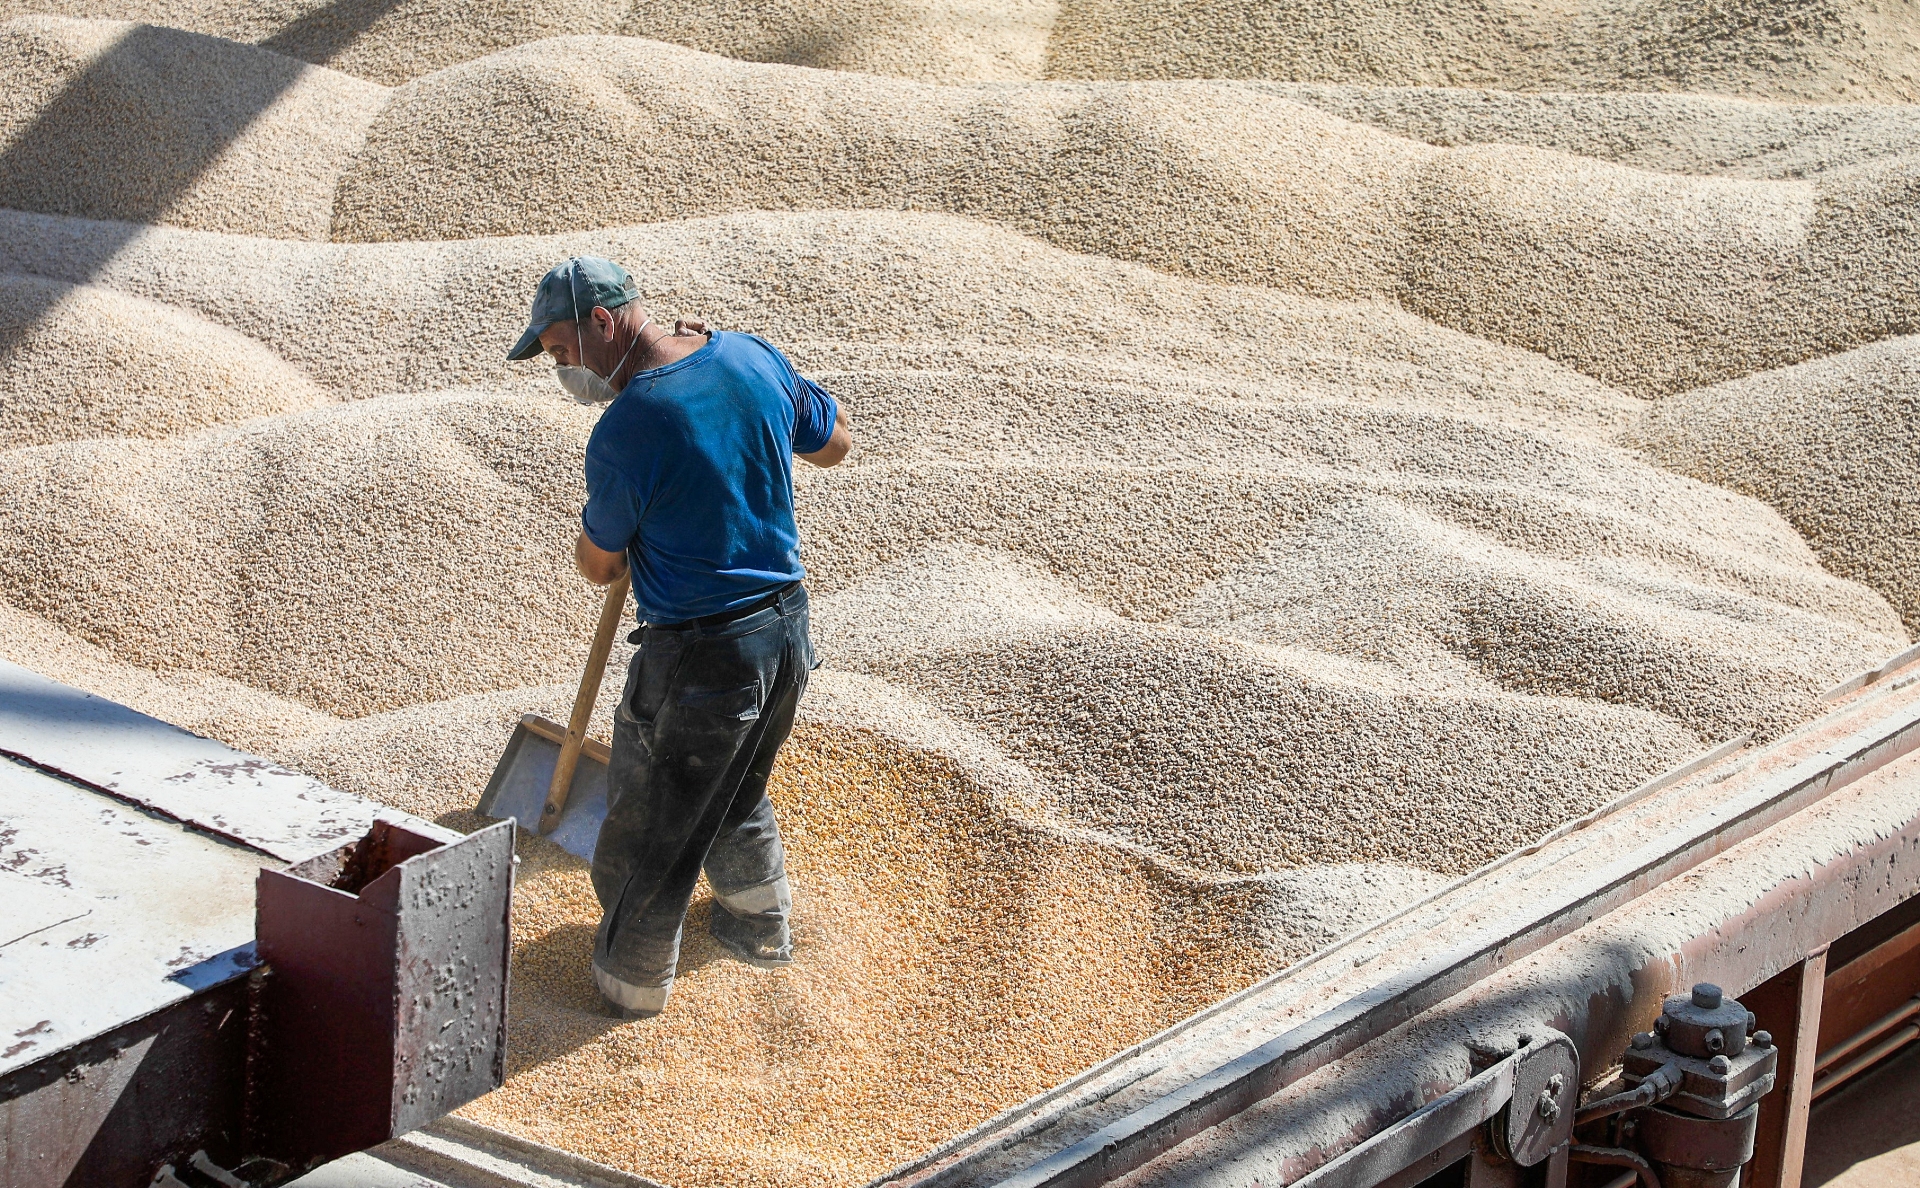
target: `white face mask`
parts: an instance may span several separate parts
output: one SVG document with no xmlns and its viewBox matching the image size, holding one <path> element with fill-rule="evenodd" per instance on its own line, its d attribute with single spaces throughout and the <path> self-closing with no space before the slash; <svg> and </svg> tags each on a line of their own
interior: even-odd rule
<svg viewBox="0 0 1920 1188">
<path fill-rule="evenodd" d="M 555 366 L 555 379 L 575 402 L 584 405 L 596 405 L 611 402 L 620 392 L 604 377 L 584 366 Z M 616 375 L 625 364 L 635 346 L 640 344 L 646 327 L 652 323 L 649 316 L 643 322 L 633 342 L 612 371 Z M 583 353 L 576 357 L 584 358 L 583 345 L 576 321 L 577 349 Z"/>
</svg>

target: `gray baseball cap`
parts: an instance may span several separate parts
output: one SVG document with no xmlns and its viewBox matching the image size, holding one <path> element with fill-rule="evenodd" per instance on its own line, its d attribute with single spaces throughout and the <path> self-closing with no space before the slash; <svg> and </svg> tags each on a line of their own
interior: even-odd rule
<svg viewBox="0 0 1920 1188">
<path fill-rule="evenodd" d="M 541 280 L 533 301 L 529 325 L 508 355 L 509 360 L 527 360 L 542 352 L 539 335 L 554 323 L 579 321 L 594 307 L 613 309 L 626 304 L 638 296 L 637 284 L 626 270 L 608 258 L 589 256 L 572 258 L 550 269 Z"/>
</svg>

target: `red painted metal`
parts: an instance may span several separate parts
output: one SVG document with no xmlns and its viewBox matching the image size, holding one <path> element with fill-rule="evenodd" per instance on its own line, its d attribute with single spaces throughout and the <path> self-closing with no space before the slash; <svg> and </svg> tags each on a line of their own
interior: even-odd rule
<svg viewBox="0 0 1920 1188">
<path fill-rule="evenodd" d="M 252 1149 L 299 1170 L 387 1141 L 497 1087 L 504 1079 L 507 966 L 513 825 L 500 822 L 448 846 L 383 819 L 361 841 L 285 871 L 262 870 L 258 886 L 258 948 L 270 971 L 262 984 Z"/>
</svg>

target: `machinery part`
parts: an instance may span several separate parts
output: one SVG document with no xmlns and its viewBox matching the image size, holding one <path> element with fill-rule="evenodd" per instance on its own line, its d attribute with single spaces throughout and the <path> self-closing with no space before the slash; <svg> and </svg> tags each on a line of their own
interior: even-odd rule
<svg viewBox="0 0 1920 1188">
<path fill-rule="evenodd" d="M 1549 1032 L 1544 1039 L 1531 1039 L 1515 1054 L 1514 1088 L 1509 1102 L 1493 1126 L 1494 1148 L 1522 1167 L 1531 1167 L 1541 1162 L 1571 1138 L 1580 1083 L 1578 1055 L 1570 1040 L 1559 1032 Z"/>
<path fill-rule="evenodd" d="M 1595 1146 L 1575 1143 L 1568 1152 L 1573 1161 L 1605 1166 L 1616 1166 L 1628 1168 L 1629 1174 L 1620 1178 L 1627 1185 L 1638 1182 L 1643 1188 L 1663 1188 L 1660 1178 L 1646 1159 L 1633 1151 L 1622 1148 Z"/>
<path fill-rule="evenodd" d="M 1727 1188 L 1753 1155 L 1758 1103 L 1727 1119 L 1705 1118 L 1660 1107 L 1649 1108 L 1640 1118 L 1636 1136 L 1650 1160 L 1664 1171 L 1668 1188 Z"/>
<path fill-rule="evenodd" d="M 0 665 L 0 733 L 15 759 L 0 761 L 0 814 L 12 846 L 45 856 L 45 878 L 13 874 L 4 900 L 16 923 L 1 948 L 11 976 L 0 1009 L 11 1044 L 0 1055 L 0 1159 L 7 1188 L 140 1188 L 170 1181 L 193 1188 L 273 1185 L 337 1155 L 384 1141 L 494 1088 L 502 1079 L 513 830 L 503 823 L 466 837 L 357 799 L 114 704 Z M 200 826 L 201 816 L 227 800 L 236 807 L 216 836 Z"/>
<path fill-rule="evenodd" d="M 1736 1000 L 1724 999 L 1719 987 L 1702 982 L 1690 995 L 1669 997 L 1653 1033 L 1636 1034 L 1623 1060 L 1623 1079 L 1634 1086 L 1655 1075 L 1667 1078 L 1669 1066 L 1681 1076 L 1681 1086 L 1667 1098 L 1666 1108 L 1706 1118 L 1726 1119 L 1742 1112 L 1773 1088 L 1778 1053 L 1767 1033 L 1756 1033 L 1752 1045 L 1747 1042 L 1752 1016 Z"/>
<path fill-rule="evenodd" d="M 1482 1137 L 1494 1160 L 1529 1168 L 1546 1161 L 1570 1141 L 1579 1083 L 1579 1059 L 1571 1039 L 1554 1030 L 1537 1037 L 1522 1036 L 1516 1048 L 1456 1089 L 1298 1180 L 1296 1188 L 1373 1185 L 1401 1180 L 1409 1168 L 1424 1176 L 1428 1164 L 1446 1165 L 1466 1155 Z"/>
<path fill-rule="evenodd" d="M 1633 1089 L 1597 1100 L 1579 1110 L 1575 1125 L 1581 1125 L 1628 1110 L 1656 1104 L 1667 1099 L 1680 1088 L 1685 1076 L 1676 1066 L 1664 1065 L 1648 1075 Z"/>
<path fill-rule="evenodd" d="M 1754 1017 L 1737 1002 L 1725 999 L 1721 988 L 1708 982 L 1695 985 L 1690 995 L 1669 999 L 1655 1027 L 1669 1048 L 1686 1055 L 1703 1058 L 1721 1055 L 1736 1056 L 1745 1049 L 1747 1033 L 1754 1023 Z"/>
<path fill-rule="evenodd" d="M 1596 1101 L 1579 1113 L 1583 1124 L 1619 1113 L 1631 1113 L 1635 1138 L 1650 1167 L 1641 1171 L 1669 1188 L 1730 1188 L 1753 1155 L 1760 1099 L 1774 1087 L 1778 1053 L 1768 1032 L 1755 1030 L 1755 1016 L 1712 983 L 1698 983 L 1689 994 L 1667 998 L 1653 1031 L 1635 1034 L 1622 1061 L 1622 1079 L 1634 1089 Z M 1632 1154 L 1623 1148 L 1588 1147 L 1574 1152 L 1574 1159 L 1604 1163 Z"/>
<path fill-rule="evenodd" d="M 171 1164 L 163 1165 L 155 1175 L 150 1188 L 227 1188 L 254 1188 L 250 1182 L 217 1165 L 209 1158 L 204 1150 L 194 1152 L 187 1162 L 190 1171 L 184 1171 Z"/>
</svg>

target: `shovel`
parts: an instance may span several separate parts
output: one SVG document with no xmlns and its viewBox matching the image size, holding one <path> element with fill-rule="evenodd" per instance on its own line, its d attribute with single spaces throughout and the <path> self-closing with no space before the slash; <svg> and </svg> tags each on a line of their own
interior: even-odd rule
<svg viewBox="0 0 1920 1188">
<path fill-rule="evenodd" d="M 568 725 L 564 727 L 538 715 L 526 714 L 516 727 L 477 807 L 484 816 L 514 820 L 523 828 L 546 836 L 569 852 L 590 861 L 607 808 L 609 748 L 586 735 L 616 631 L 623 617 L 631 577 L 625 575 L 609 586 Z"/>
</svg>

